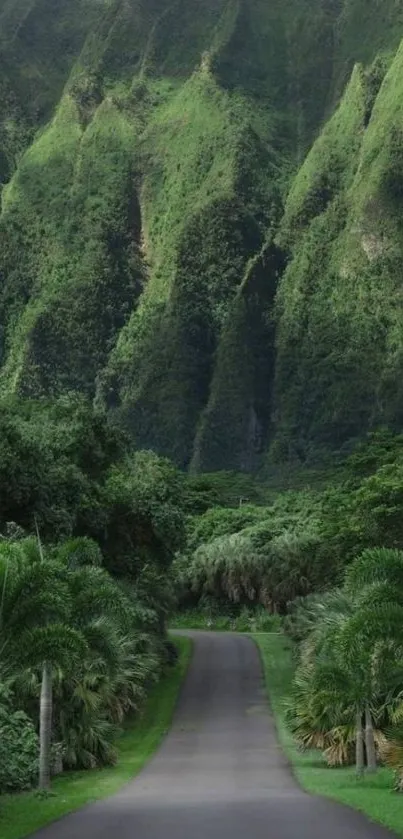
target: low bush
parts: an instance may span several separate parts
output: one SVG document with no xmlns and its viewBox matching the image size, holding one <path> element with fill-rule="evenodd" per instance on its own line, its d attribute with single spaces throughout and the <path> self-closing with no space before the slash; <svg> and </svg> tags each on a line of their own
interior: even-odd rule
<svg viewBox="0 0 403 839">
<path fill-rule="evenodd" d="M 8 703 L 0 705 L 0 793 L 29 789 L 35 783 L 38 773 L 39 746 L 38 739 L 33 723 L 23 711 L 12 711 Z"/>
<path fill-rule="evenodd" d="M 229 607 L 222 606 L 222 611 L 218 610 L 220 605 L 206 602 L 195 608 L 177 612 L 172 619 L 172 625 L 176 628 L 183 628 L 220 631 L 251 632 L 277 632 L 281 625 L 281 618 L 277 615 L 270 614 L 262 607 Z"/>
</svg>

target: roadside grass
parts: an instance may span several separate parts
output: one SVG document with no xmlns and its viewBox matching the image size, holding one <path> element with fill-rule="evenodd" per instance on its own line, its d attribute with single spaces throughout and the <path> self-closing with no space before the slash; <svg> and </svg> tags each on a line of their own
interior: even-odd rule
<svg viewBox="0 0 403 839">
<path fill-rule="evenodd" d="M 206 609 L 194 608 L 175 613 L 171 619 L 171 626 L 176 629 L 185 629 L 219 631 L 229 631 L 245 633 L 271 632 L 280 630 L 281 620 L 278 616 L 269 615 L 265 609 L 256 608 L 252 609 L 244 608 L 237 613 L 229 614 L 215 613 Z"/>
<path fill-rule="evenodd" d="M 403 837 L 403 796 L 393 791 L 393 771 L 381 767 L 375 776 L 365 776 L 361 779 L 357 779 L 353 768 L 328 768 L 320 752 L 313 750 L 303 753 L 298 749 L 285 721 L 285 710 L 287 698 L 290 692 L 294 666 L 290 645 L 282 634 L 253 633 L 252 637 L 260 650 L 269 700 L 275 718 L 279 739 L 292 766 L 296 777 L 301 786 L 310 793 L 321 795 L 338 801 L 364 813 L 373 821 L 378 822 Z"/>
<path fill-rule="evenodd" d="M 160 744 L 171 723 L 179 691 L 188 666 L 192 645 L 190 639 L 177 636 L 174 640 L 179 654 L 177 662 L 152 690 L 143 713 L 132 722 L 128 722 L 117 743 L 118 761 L 116 766 L 92 771 L 69 772 L 55 779 L 52 785 L 53 796 L 41 798 L 32 791 L 27 793 L 0 796 L 0 839 L 22 839 L 47 824 L 85 805 L 114 794 L 141 771 L 144 765 Z"/>
</svg>

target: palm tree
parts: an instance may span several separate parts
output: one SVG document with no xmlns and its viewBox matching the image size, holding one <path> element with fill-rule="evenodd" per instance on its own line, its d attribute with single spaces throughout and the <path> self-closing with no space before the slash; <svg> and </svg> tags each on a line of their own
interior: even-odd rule
<svg viewBox="0 0 403 839">
<path fill-rule="evenodd" d="M 69 766 L 94 766 L 113 762 L 115 758 L 114 740 L 118 726 L 126 714 L 138 709 L 145 696 L 148 683 L 158 674 L 158 659 L 148 636 L 142 629 L 149 610 L 138 603 L 132 590 L 112 578 L 109 573 L 91 560 L 94 555 L 87 542 L 78 546 L 76 539 L 71 552 L 66 544 L 58 554 L 61 572 L 68 586 L 73 606 L 71 616 L 72 625 L 86 641 L 86 654 L 72 672 L 66 674 L 62 671 L 56 686 L 56 728 L 65 748 L 65 763 Z M 77 563 L 77 555 L 85 560 Z"/>
<path fill-rule="evenodd" d="M 294 690 L 289 716 L 296 735 L 303 746 L 313 745 L 322 749 L 330 761 L 347 759 L 353 725 L 355 729 L 356 770 L 359 775 L 364 771 L 365 755 L 369 773 L 377 770 L 377 751 L 381 750 L 385 759 L 396 766 L 403 777 L 402 719 L 403 649 L 403 552 L 389 549 L 365 550 L 347 569 L 344 589 L 323 596 L 310 598 L 297 608 L 289 621 L 291 631 L 300 643 L 300 662 L 294 682 Z M 384 733 L 391 722 L 394 726 L 387 744 Z M 382 732 L 375 730 L 375 723 L 382 726 Z"/>
<path fill-rule="evenodd" d="M 41 668 L 40 721 L 40 758 L 39 785 L 43 790 L 50 787 L 52 711 L 52 688 L 54 668 L 62 666 L 69 669 L 84 652 L 86 648 L 85 638 L 69 624 L 72 605 L 68 587 L 60 576 L 60 567 L 54 562 L 45 560 L 35 540 L 24 540 L 19 543 L 0 543 L 0 653 L 3 672 L 13 676 L 29 669 Z"/>
<path fill-rule="evenodd" d="M 368 767 L 369 771 L 375 771 L 377 766 L 373 719 L 373 709 L 381 695 L 385 693 L 396 672 L 396 662 L 403 643 L 403 552 L 394 549 L 376 548 L 366 550 L 352 564 L 346 573 L 345 588 L 355 600 L 355 613 L 346 624 L 339 640 L 342 654 L 351 667 L 355 669 L 361 680 L 364 697 L 363 712 L 365 716 L 365 739 Z"/>
<path fill-rule="evenodd" d="M 400 599 L 403 598 L 403 551 L 395 549 L 383 548 L 372 548 L 364 550 L 361 554 L 349 567 L 346 572 L 345 581 L 346 589 L 355 595 L 359 595 L 363 588 L 376 583 L 387 583 L 393 586 L 395 591 L 395 596 Z"/>
<path fill-rule="evenodd" d="M 350 764 L 356 739 L 354 705 L 353 698 L 348 693 L 345 675 L 334 660 L 321 658 L 312 663 L 301 663 L 296 671 L 290 703 L 287 713 L 288 722 L 300 746 L 304 749 L 318 749 L 322 751 L 329 766 Z M 358 769 L 360 772 L 360 763 L 358 759 Z"/>
<path fill-rule="evenodd" d="M 325 595 L 322 602 L 315 598 L 305 609 L 303 624 L 308 635 L 301 646 L 300 663 L 295 682 L 293 727 L 301 742 L 308 740 L 322 742 L 328 756 L 335 751 L 326 744 L 345 738 L 345 758 L 351 741 L 351 729 L 355 724 L 356 764 L 357 775 L 363 773 L 366 753 L 368 771 L 376 771 L 376 749 L 381 735 L 374 730 L 374 714 L 378 717 L 384 709 L 387 692 L 396 681 L 397 625 L 403 622 L 402 607 L 384 600 L 385 591 L 382 584 L 373 583 L 370 588 L 360 589 L 359 595 L 346 589 Z"/>
<path fill-rule="evenodd" d="M 323 597 L 322 601 L 316 599 L 310 601 L 309 616 L 304 619 L 313 627 L 301 646 L 300 663 L 294 682 L 293 698 L 289 716 L 295 734 L 304 747 L 314 747 L 322 750 L 330 763 L 348 763 L 353 741 L 356 745 L 356 770 L 358 775 L 363 773 L 364 761 L 361 697 L 361 684 L 340 654 L 339 638 L 353 611 L 353 601 L 342 591 L 335 591 Z"/>
<path fill-rule="evenodd" d="M 113 742 L 117 728 L 126 714 L 137 709 L 144 698 L 149 682 L 158 675 L 160 646 L 154 630 L 158 617 L 151 604 L 143 605 L 134 591 L 115 581 L 101 566 L 98 546 L 86 539 L 76 540 L 45 552 L 39 539 L 0 544 L 0 657 L 3 667 L 13 678 L 16 691 L 34 716 L 37 693 L 40 685 L 40 787 L 46 789 L 50 785 L 51 743 L 55 736 L 63 745 L 65 765 L 90 766 L 111 762 L 115 756 Z M 148 621 L 153 629 L 151 636 L 143 631 Z"/>
</svg>

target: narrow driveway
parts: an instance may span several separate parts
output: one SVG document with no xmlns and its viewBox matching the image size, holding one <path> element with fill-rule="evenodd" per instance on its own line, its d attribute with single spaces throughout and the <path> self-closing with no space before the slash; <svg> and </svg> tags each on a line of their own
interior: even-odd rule
<svg viewBox="0 0 403 839">
<path fill-rule="evenodd" d="M 252 641 L 240 634 L 190 633 L 194 641 L 194 654 L 181 695 L 172 728 L 158 753 L 138 777 L 116 796 L 88 807 L 36 833 L 36 839 L 391 839 L 392 834 L 371 823 L 359 814 L 325 800 L 308 796 L 299 789 L 277 742 L 275 730 L 267 705 L 259 655 Z"/>
</svg>

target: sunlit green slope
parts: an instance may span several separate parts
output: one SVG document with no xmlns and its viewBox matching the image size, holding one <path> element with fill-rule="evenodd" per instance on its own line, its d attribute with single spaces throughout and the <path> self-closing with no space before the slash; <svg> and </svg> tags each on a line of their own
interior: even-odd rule
<svg viewBox="0 0 403 839">
<path fill-rule="evenodd" d="M 1 391 L 35 395 L 80 390 L 108 408 L 113 418 L 129 428 L 138 445 L 149 446 L 194 469 L 257 468 L 268 450 L 282 458 L 340 446 L 375 422 L 400 423 L 399 187 L 400 117 L 399 41 L 403 36 L 403 13 L 395 0 L 129 0 L 0 0 L 0 179 L 3 183 L 0 228 Z"/>
</svg>

